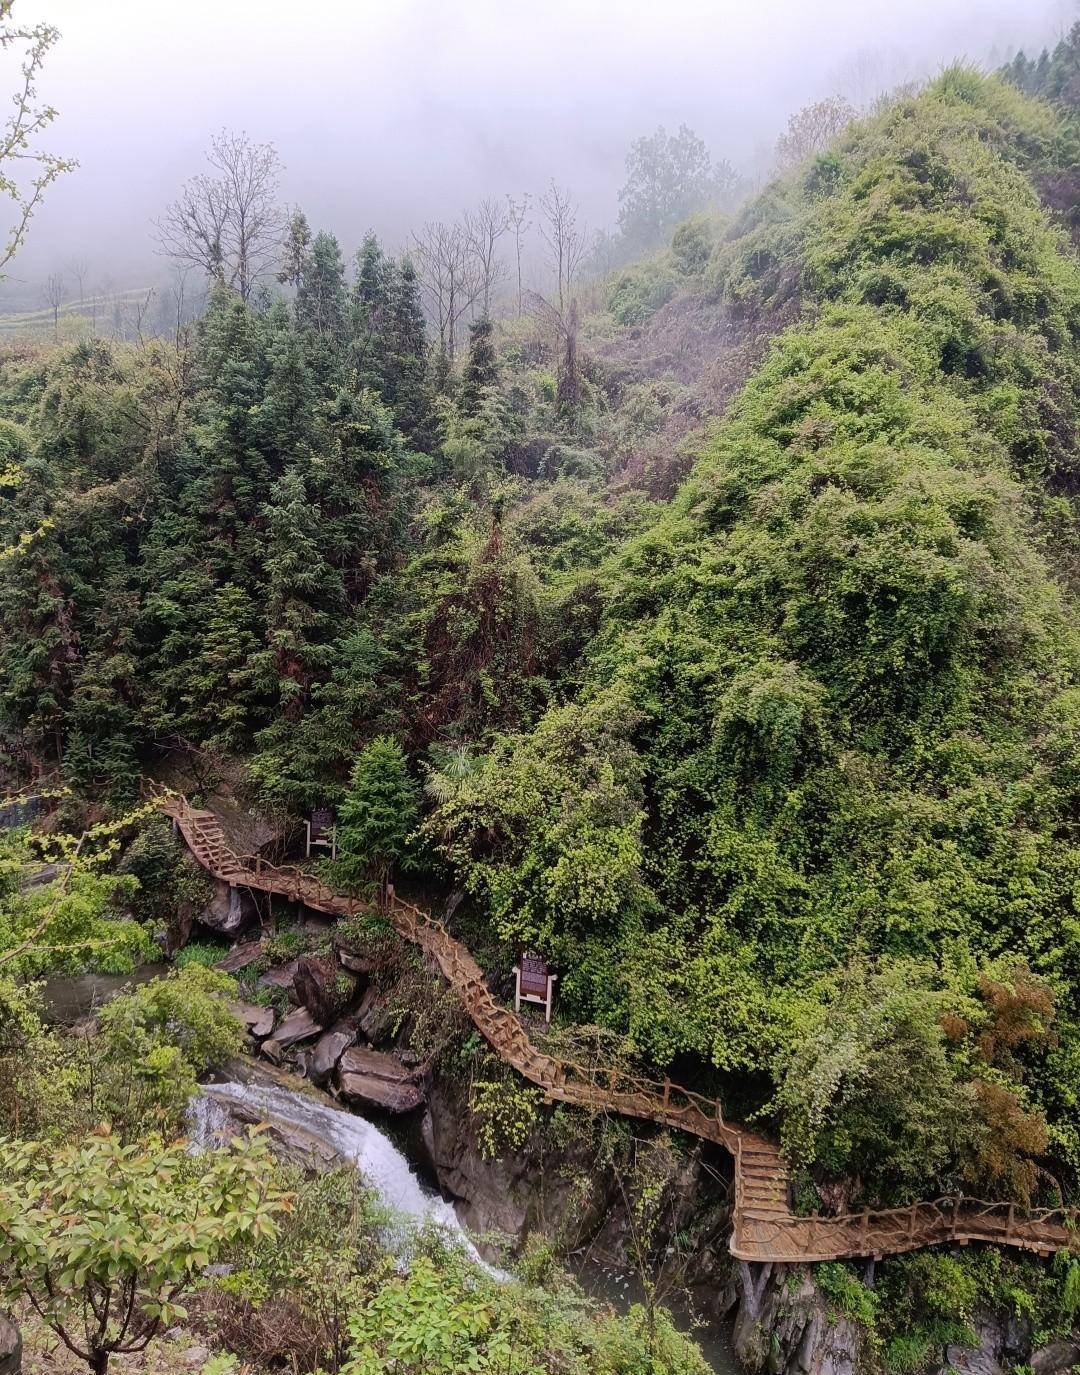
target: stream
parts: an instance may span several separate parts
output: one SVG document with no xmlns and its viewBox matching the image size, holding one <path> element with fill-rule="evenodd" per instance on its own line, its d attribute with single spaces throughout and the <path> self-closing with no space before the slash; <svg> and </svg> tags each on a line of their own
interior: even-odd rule
<svg viewBox="0 0 1080 1375">
<path fill-rule="evenodd" d="M 270 1071 L 256 1060 L 245 1061 L 239 1079 L 203 1085 L 189 1107 L 190 1134 L 196 1143 L 209 1146 L 235 1132 L 235 1119 L 264 1121 L 282 1136 L 320 1146 L 323 1153 L 351 1162 L 378 1193 L 388 1210 L 405 1221 L 399 1233 L 387 1237 L 389 1246 L 406 1248 L 413 1230 L 434 1225 L 493 1276 L 504 1280 L 506 1274 L 484 1262 L 448 1200 L 418 1174 L 407 1154 L 384 1131 L 356 1113 L 340 1108 L 323 1092 L 291 1089 L 266 1077 Z M 87 974 L 46 980 L 44 994 L 48 1017 L 60 1025 L 71 1025 L 128 988 L 167 973 L 171 964 L 148 964 L 127 975 Z M 635 1276 L 586 1252 L 570 1256 L 566 1262 L 589 1295 L 623 1313 L 642 1298 Z M 745 1375 L 734 1355 L 726 1327 L 712 1324 L 694 1327 L 688 1313 L 674 1303 L 670 1304 L 678 1327 L 692 1332 L 715 1375 Z M 407 1149 L 409 1134 L 401 1135 Z"/>
<path fill-rule="evenodd" d="M 406 1243 L 410 1231 L 427 1225 L 436 1227 L 490 1273 L 501 1278 L 502 1273 L 485 1264 L 458 1219 L 451 1203 L 423 1185 L 404 1155 L 385 1134 L 367 1120 L 310 1094 L 273 1084 L 228 1082 L 203 1085 L 188 1111 L 193 1141 L 206 1146 L 226 1139 L 235 1132 L 235 1118 L 258 1119 L 288 1137 L 291 1133 L 316 1140 L 342 1159 L 352 1163 L 388 1209 L 406 1221 L 405 1233 L 399 1240 Z"/>
<path fill-rule="evenodd" d="M 284 1135 L 313 1139 L 353 1165 L 376 1190 L 387 1208 L 407 1220 L 401 1242 L 406 1243 L 413 1229 L 433 1224 L 498 1280 L 510 1277 L 482 1260 L 452 1207 L 438 1192 L 422 1181 L 405 1153 L 383 1131 L 364 1118 L 313 1093 L 289 1089 L 277 1084 L 230 1082 L 204 1085 L 189 1110 L 192 1138 L 207 1146 L 234 1133 L 236 1116 L 244 1120 L 257 1118 Z M 568 1264 L 587 1294 L 623 1313 L 643 1297 L 635 1277 L 584 1254 L 569 1257 Z M 744 1375 L 723 1329 L 715 1326 L 694 1327 L 693 1334 L 715 1375 Z M 673 1305 L 675 1321 L 684 1331 L 693 1328 L 689 1314 Z"/>
</svg>

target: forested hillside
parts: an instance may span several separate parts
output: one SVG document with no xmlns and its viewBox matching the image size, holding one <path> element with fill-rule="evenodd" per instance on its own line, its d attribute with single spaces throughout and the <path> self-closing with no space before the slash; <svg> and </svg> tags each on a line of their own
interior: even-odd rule
<svg viewBox="0 0 1080 1375">
<path fill-rule="evenodd" d="M 607 1031 L 623 1055 L 719 1094 L 735 1116 L 777 1133 L 796 1172 L 798 1207 L 884 1205 L 958 1192 L 1025 1205 L 1076 1202 L 1080 1188 L 1080 416 L 1080 270 L 1056 189 L 1071 184 L 1077 137 L 1066 84 L 1015 63 L 1005 79 L 958 67 L 857 122 L 728 217 L 702 214 L 677 227 L 669 245 L 592 285 L 576 300 L 496 321 L 479 314 L 457 359 L 428 335 L 415 267 L 369 238 L 348 266 L 334 237 L 295 218 L 282 289 L 241 295 L 220 285 L 192 338 L 4 350 L 0 363 L 0 730 L 12 787 L 53 776 L 104 814 L 132 805 L 142 777 L 183 754 L 241 771 L 246 805 L 282 821 L 329 804 L 342 818 L 341 885 L 412 874 L 435 894 L 466 893 L 468 931 L 489 948 L 542 950 L 559 972 L 559 1019 Z"/>
<path fill-rule="evenodd" d="M 652 504 L 621 478 L 617 431 L 665 400 L 659 383 L 630 383 L 582 357 L 568 366 L 524 322 L 495 347 L 487 321 L 475 325 L 460 378 L 428 361 L 414 272 L 367 241 L 350 287 L 335 239 L 319 233 L 303 252 L 294 304 L 255 308 L 222 291 L 211 303 L 193 358 L 164 343 L 137 354 L 99 344 L 5 361 L 3 706 L 9 743 L 30 766 L 58 765 L 77 788 L 131 794 L 155 744 L 178 742 L 245 758 L 265 798 L 295 808 L 339 799 L 357 751 L 387 732 L 445 784 L 425 832 L 506 935 L 543 946 L 568 970 L 562 992 L 574 1014 L 622 1028 L 661 1065 L 688 1049 L 725 1069 L 787 1073 L 788 1055 L 833 1000 L 865 1057 L 895 1034 L 941 1041 L 934 1071 L 978 1097 L 1002 1073 L 1021 1113 L 1070 1101 L 1071 905 L 1078 855 L 1070 843 L 1077 648 L 1069 592 L 1075 549 L 1075 338 L 1080 279 L 1025 177 L 1058 137 L 1049 111 L 958 69 L 767 191 L 728 228 L 688 287 L 734 319 L 767 320 L 794 296 L 801 306 L 668 505 Z M 1025 952 L 1055 998 L 1056 1051 L 1042 1022 L 1031 1027 L 1028 1065 L 983 1063 L 973 1046 L 1009 960 Z M 912 1161 L 981 1169 L 960 1121 L 935 1120 Z M 820 1135 L 845 1115 L 841 1100 L 788 1104 Z M 864 1027 L 867 978 L 878 979 L 887 1027 Z M 942 1101 L 944 1081 L 875 1086 L 869 1088 Z M 799 1062 L 789 1092 L 814 1092 L 817 1077 Z M 950 1043 L 938 1029 L 944 1010 L 965 1026 Z"/>
</svg>

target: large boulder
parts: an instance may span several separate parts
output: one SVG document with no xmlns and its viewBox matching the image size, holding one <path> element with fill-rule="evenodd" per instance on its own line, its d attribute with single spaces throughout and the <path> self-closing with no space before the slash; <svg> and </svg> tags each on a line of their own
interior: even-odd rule
<svg viewBox="0 0 1080 1375">
<path fill-rule="evenodd" d="M 344 1098 L 395 1113 L 409 1112 L 419 1106 L 424 1100 L 423 1089 L 416 1075 L 393 1056 L 370 1049 L 354 1047 L 345 1051 L 339 1060 L 337 1076 L 339 1091 Z"/>
<path fill-rule="evenodd" d="M 299 965 L 299 961 L 295 960 L 285 965 L 272 967 L 259 977 L 258 982 L 261 987 L 284 989 L 294 999 L 294 988 L 296 975 Z"/>
<path fill-rule="evenodd" d="M 293 982 L 293 991 L 298 1002 L 309 1010 L 314 1018 L 324 1025 L 332 1024 L 343 1011 L 353 996 L 356 985 L 356 978 L 342 970 L 335 959 L 308 955 L 298 960 Z"/>
<path fill-rule="evenodd" d="M 263 950 L 263 942 L 261 937 L 236 943 L 222 959 L 218 961 L 216 967 L 223 972 L 236 973 L 246 968 L 261 957 Z"/>
<path fill-rule="evenodd" d="M 1066 1340 L 1056 1340 L 1034 1351 L 1031 1356 L 1030 1363 L 1033 1375 L 1062 1375 L 1080 1365 L 1080 1341 Z"/>
<path fill-rule="evenodd" d="M 22 1368 L 22 1343 L 20 1331 L 10 1314 L 0 1312 L 0 1375 L 20 1375 Z"/>
<path fill-rule="evenodd" d="M 393 1021 L 393 1012 L 389 997 L 372 986 L 366 989 L 354 1014 L 359 1030 L 366 1039 L 373 1044 L 377 1044 L 390 1034 Z"/>
<path fill-rule="evenodd" d="M 356 1026 L 346 1022 L 342 1022 L 331 1028 L 320 1037 L 311 1054 L 308 1064 L 308 1075 L 315 1083 L 322 1084 L 328 1080 L 336 1068 L 343 1054 L 356 1042 Z"/>
<path fill-rule="evenodd" d="M 275 1014 L 273 1009 L 249 1003 L 236 1001 L 229 1003 L 229 1009 L 246 1027 L 250 1035 L 260 1040 L 269 1036 L 274 1028 Z"/>
<path fill-rule="evenodd" d="M 274 1064 L 280 1064 L 285 1052 L 290 1046 L 318 1035 L 323 1029 L 321 1025 L 315 1022 L 306 1008 L 298 1008 L 282 1020 L 273 1037 L 262 1043 L 262 1051 Z"/>
</svg>

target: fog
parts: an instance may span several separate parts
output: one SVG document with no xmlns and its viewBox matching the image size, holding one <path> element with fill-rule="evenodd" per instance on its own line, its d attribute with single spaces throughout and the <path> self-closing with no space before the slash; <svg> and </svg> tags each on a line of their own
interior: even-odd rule
<svg viewBox="0 0 1080 1375">
<path fill-rule="evenodd" d="M 22 24 L 44 19 L 59 26 L 63 39 L 50 56 L 38 93 L 61 112 L 48 133 L 48 147 L 79 159 L 79 167 L 55 187 L 33 223 L 28 245 L 10 266 L 6 295 L 28 290 L 76 255 L 124 285 L 140 285 L 163 272 L 154 251 L 152 221 L 186 177 L 200 169 L 208 136 L 223 125 L 276 145 L 284 163 L 282 199 L 303 206 L 314 226 L 332 229 L 350 251 L 371 226 L 394 248 L 422 219 L 456 214 L 483 195 L 541 189 L 553 175 L 571 189 L 591 227 L 613 225 L 627 146 L 640 135 L 686 123 L 704 138 L 716 156 L 758 173 L 789 114 L 807 101 L 840 91 L 861 102 L 877 87 L 931 71 L 957 55 L 987 66 L 1058 37 L 1074 15 L 1068 0 L 901 0 L 888 6 L 865 0 L 544 0 L 313 0 L 301 5 L 277 0 L 16 0 L 14 18 Z M 14 89 L 14 75 L 8 55 L 4 90 Z"/>
</svg>

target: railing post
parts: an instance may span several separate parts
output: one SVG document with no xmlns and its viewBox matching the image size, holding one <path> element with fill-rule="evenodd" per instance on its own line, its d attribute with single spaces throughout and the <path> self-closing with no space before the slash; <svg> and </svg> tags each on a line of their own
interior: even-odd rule
<svg viewBox="0 0 1080 1375">
<path fill-rule="evenodd" d="M 665 1112 L 668 1110 L 671 1084 L 669 1078 L 665 1075 L 663 1094 L 663 1108 Z"/>
<path fill-rule="evenodd" d="M 860 1242 L 864 1255 L 867 1249 L 869 1232 L 870 1210 L 867 1208 L 863 1210 L 861 1218 L 860 1236 L 861 1240 Z"/>
<path fill-rule="evenodd" d="M 1005 1239 L 1008 1243 L 1012 1237 L 1015 1215 L 1015 1204 L 1010 1201 L 1008 1208 Z"/>
</svg>

